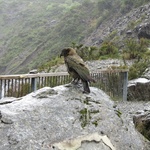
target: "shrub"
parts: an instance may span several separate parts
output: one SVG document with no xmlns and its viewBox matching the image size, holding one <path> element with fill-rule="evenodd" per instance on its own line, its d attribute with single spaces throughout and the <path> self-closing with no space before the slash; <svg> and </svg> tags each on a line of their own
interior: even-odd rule
<svg viewBox="0 0 150 150">
<path fill-rule="evenodd" d="M 125 47 L 123 51 L 123 57 L 125 57 L 127 59 L 136 59 L 140 60 L 143 56 L 147 50 L 147 48 L 149 43 L 147 39 L 144 39 L 142 38 L 138 41 L 137 41 L 134 39 L 127 39 L 125 42 Z M 127 56 L 129 57 L 126 57 Z"/>
<path fill-rule="evenodd" d="M 102 45 L 99 50 L 99 54 L 100 58 L 102 56 L 107 56 L 112 57 L 118 55 L 118 48 L 113 44 L 115 43 L 109 42 L 105 41 L 107 42 L 103 42 Z"/>
<path fill-rule="evenodd" d="M 57 57 L 53 59 L 44 64 L 43 63 L 40 67 L 39 65 L 38 71 L 40 72 L 44 71 L 45 72 L 49 72 L 51 69 L 51 67 L 62 63 L 63 61 L 61 58 Z"/>
<path fill-rule="evenodd" d="M 149 41 L 149 40 L 141 38 L 139 41 L 137 41 L 133 39 L 129 39 L 125 41 L 125 49 L 123 51 L 123 57 L 124 61 L 127 59 L 135 59 L 135 61 L 133 65 L 129 68 L 129 78 L 130 80 L 133 79 L 137 78 L 142 76 L 144 71 L 149 67 L 150 61 L 150 52 L 148 51 Z"/>
<path fill-rule="evenodd" d="M 142 76 L 146 69 L 147 68 L 148 68 L 150 61 L 148 60 L 143 60 L 145 59 L 141 60 L 138 62 L 136 61 L 129 69 L 129 80 L 137 78 Z"/>
</svg>

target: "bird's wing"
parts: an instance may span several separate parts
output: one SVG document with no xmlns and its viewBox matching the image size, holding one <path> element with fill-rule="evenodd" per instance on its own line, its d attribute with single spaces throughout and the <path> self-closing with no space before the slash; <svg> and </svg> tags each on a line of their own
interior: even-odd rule
<svg viewBox="0 0 150 150">
<path fill-rule="evenodd" d="M 88 69 L 85 65 L 82 59 L 77 55 L 72 55 L 74 56 L 67 56 L 66 60 L 65 61 L 68 67 L 68 68 L 72 69 L 79 75 L 82 80 L 90 81 L 90 74 Z"/>
</svg>

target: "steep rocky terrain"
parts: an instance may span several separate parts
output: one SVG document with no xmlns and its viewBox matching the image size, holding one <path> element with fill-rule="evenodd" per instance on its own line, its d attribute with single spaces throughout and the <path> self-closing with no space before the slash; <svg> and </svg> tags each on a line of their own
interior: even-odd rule
<svg viewBox="0 0 150 150">
<path fill-rule="evenodd" d="M 101 23 L 99 27 L 95 30 L 94 31 L 91 35 L 84 39 L 85 43 L 85 45 L 98 45 L 102 43 L 104 39 L 114 40 L 118 40 L 116 41 L 121 42 L 123 38 L 128 37 L 137 38 L 135 39 L 143 37 L 148 38 L 150 39 L 150 2 L 149 4 L 142 6 L 138 8 L 134 9 L 130 12 L 125 15 L 119 16 L 121 15 L 117 14 L 113 17 L 112 17 L 106 22 Z"/>
<path fill-rule="evenodd" d="M 127 36 L 137 38 L 140 36 L 143 36 L 149 38 L 149 27 L 150 7 L 150 3 L 146 0 L 147 4 L 142 3 L 140 4 L 144 6 L 136 7 L 132 6 L 129 10 L 129 12 L 121 13 L 120 10 L 122 8 L 121 1 L 117 0 L 110 1 L 108 0 L 102 4 L 94 0 L 85 1 L 83 0 L 68 0 L 58 1 L 60 0 L 52 1 L 54 0 L 48 1 L 34 0 L 31 2 L 27 0 L 23 1 L 19 0 L 12 0 L 8 2 L 3 0 L 1 0 L 0 3 L 0 21 L 0 34 L 0 74 L 7 74 L 26 73 L 30 70 L 39 66 L 57 56 L 58 56 L 62 47 L 70 46 L 72 42 L 78 43 L 82 43 L 90 46 L 94 45 L 99 46 L 106 39 L 115 41 L 121 48 L 123 45 L 121 41 Z M 113 8 L 112 10 L 109 8 Z"/>
</svg>

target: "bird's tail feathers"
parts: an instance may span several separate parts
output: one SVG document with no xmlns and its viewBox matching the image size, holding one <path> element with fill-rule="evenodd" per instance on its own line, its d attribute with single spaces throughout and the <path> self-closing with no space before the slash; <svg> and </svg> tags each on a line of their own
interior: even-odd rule
<svg viewBox="0 0 150 150">
<path fill-rule="evenodd" d="M 96 81 L 90 76 L 88 78 L 90 83 L 91 82 L 96 83 Z"/>
<path fill-rule="evenodd" d="M 89 85 L 87 81 L 84 81 L 82 80 L 83 85 L 84 93 L 90 93 L 90 90 Z"/>
</svg>

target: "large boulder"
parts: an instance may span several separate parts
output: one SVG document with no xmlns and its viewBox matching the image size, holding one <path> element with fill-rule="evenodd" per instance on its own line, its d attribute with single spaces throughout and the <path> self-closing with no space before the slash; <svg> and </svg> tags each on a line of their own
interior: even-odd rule
<svg viewBox="0 0 150 150">
<path fill-rule="evenodd" d="M 149 80 L 145 78 L 140 78 L 136 79 L 129 81 L 128 88 L 128 100 L 131 101 L 150 101 L 150 80 Z"/>
<path fill-rule="evenodd" d="M 146 112 L 146 113 L 134 116 L 133 119 L 136 129 L 142 134 L 144 135 L 142 136 L 145 136 L 149 141 L 150 139 L 150 110 Z"/>
<path fill-rule="evenodd" d="M 146 23 L 139 25 L 136 29 L 138 32 L 138 38 L 140 39 L 141 38 L 145 38 L 150 39 L 150 23 Z"/>
<path fill-rule="evenodd" d="M 52 88 L 48 87 L 43 88 L 35 92 L 21 98 L 13 98 L 5 99 L 1 100 L 0 105 L 0 150 L 101 150 L 148 150 L 145 141 L 134 128 L 133 122 L 127 123 L 121 116 L 121 112 L 115 108 L 113 102 L 108 95 L 99 89 L 91 87 L 91 94 L 83 94 L 80 88 L 68 85 L 64 86 L 60 86 Z"/>
</svg>

